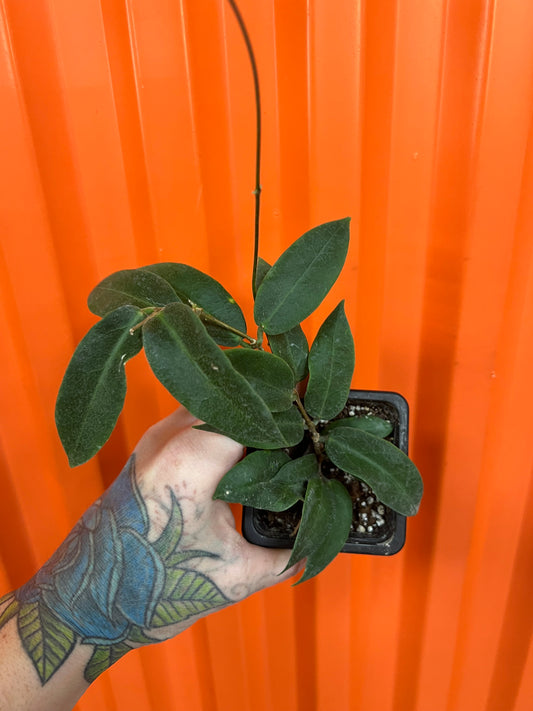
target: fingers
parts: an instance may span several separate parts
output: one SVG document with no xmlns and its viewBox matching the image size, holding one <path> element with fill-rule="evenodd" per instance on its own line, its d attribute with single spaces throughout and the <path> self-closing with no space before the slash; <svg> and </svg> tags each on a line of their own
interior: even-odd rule
<svg viewBox="0 0 533 711">
<path fill-rule="evenodd" d="M 180 407 L 171 414 L 157 423 L 147 431 L 136 447 L 138 462 L 159 462 L 173 460 L 181 465 L 182 471 L 188 469 L 195 478 L 201 476 L 211 487 L 213 492 L 220 478 L 242 457 L 243 447 L 226 436 L 194 429 L 194 426 L 202 423 L 183 407 Z"/>
<path fill-rule="evenodd" d="M 248 559 L 248 569 L 249 581 L 254 588 L 253 592 L 263 589 L 287 580 L 295 576 L 305 568 L 305 560 L 299 562 L 287 569 L 286 568 L 290 558 L 292 551 L 283 549 L 267 549 L 251 544 L 247 544 L 245 554 Z"/>
</svg>

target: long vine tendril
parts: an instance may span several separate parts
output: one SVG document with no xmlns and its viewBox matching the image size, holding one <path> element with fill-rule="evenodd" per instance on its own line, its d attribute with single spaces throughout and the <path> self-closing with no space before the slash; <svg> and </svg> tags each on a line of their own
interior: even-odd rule
<svg viewBox="0 0 533 711">
<path fill-rule="evenodd" d="M 236 18 L 246 46 L 249 58 L 253 76 L 255 98 L 256 120 L 256 141 L 255 164 L 255 187 L 253 193 L 255 197 L 254 243 L 254 251 L 252 277 L 252 291 L 254 298 L 256 294 L 256 286 L 257 268 L 259 253 L 259 236 L 261 183 L 260 180 L 261 156 L 261 109 L 259 80 L 256 61 L 250 38 L 242 16 L 235 0 L 227 0 Z"/>
</svg>

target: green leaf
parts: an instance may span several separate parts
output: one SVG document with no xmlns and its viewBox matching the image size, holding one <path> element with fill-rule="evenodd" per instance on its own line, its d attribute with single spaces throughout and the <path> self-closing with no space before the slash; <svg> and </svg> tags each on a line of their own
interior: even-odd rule
<svg viewBox="0 0 533 711">
<path fill-rule="evenodd" d="M 193 570 L 173 569 L 168 572 L 167 581 L 165 587 L 164 597 L 156 607 L 150 626 L 154 628 L 162 627 L 181 622 L 195 615 L 204 613 L 209 610 L 226 605 L 230 602 L 214 583 L 204 575 Z"/>
<path fill-rule="evenodd" d="M 267 334 L 279 334 L 288 331 L 296 326 L 316 309 L 337 279 L 346 258 L 349 239 L 349 217 L 318 226 L 309 231 L 293 243 L 279 258 L 266 275 L 257 292 L 254 310 L 255 322 L 264 329 Z"/>
<path fill-rule="evenodd" d="M 236 502 L 262 509 L 275 512 L 286 510 L 299 501 L 303 501 L 308 480 L 318 475 L 318 463 L 315 454 L 308 454 L 296 459 L 288 461 L 270 478 L 267 473 L 263 470 L 259 459 L 254 462 L 255 472 L 249 474 L 248 482 L 244 472 L 240 472 L 237 477 L 231 476 L 230 487 L 225 487 L 223 483 L 232 470 L 223 478 L 219 487 L 222 491 L 222 495 L 217 497 L 215 491 L 215 498 L 220 498 L 232 502 Z M 254 452 L 242 461 L 245 462 L 248 457 L 263 454 L 263 452 Z M 228 488 L 234 492 L 227 496 Z"/>
<path fill-rule="evenodd" d="M 347 427 L 340 427 L 331 432 L 325 444 L 326 454 L 337 467 L 367 483 L 373 490 L 380 501 L 399 513 L 405 515 L 413 515 L 417 513 L 423 490 L 423 485 L 421 477 L 413 462 L 399 449 L 389 442 L 362 431 Z"/>
<path fill-rule="evenodd" d="M 65 374 L 58 395 L 55 414 L 57 429 L 71 466 L 76 466 L 90 459 L 105 443 L 112 432 L 123 406 L 126 390 L 125 363 L 142 349 L 140 328 L 131 335 L 130 330 L 145 318 L 139 307 L 123 306 L 109 314 L 91 328 L 76 349 Z"/>
<path fill-rule="evenodd" d="M 290 409 L 280 412 L 272 413 L 273 419 L 278 430 L 278 434 L 281 443 L 278 447 L 289 447 L 298 444 L 302 441 L 304 434 L 304 421 L 298 410 L 294 405 Z M 207 424 L 196 425 L 192 428 L 227 436 L 232 438 L 232 434 L 222 428 L 217 428 Z M 261 447 L 264 449 L 276 449 L 276 447 Z"/>
<path fill-rule="evenodd" d="M 300 526 L 298 532 L 290 559 L 287 565 L 287 569 L 303 558 L 307 558 L 304 575 L 300 578 L 297 585 L 316 575 L 328 565 L 341 550 L 349 535 L 353 512 L 351 498 L 344 486 L 336 480 L 330 480 L 320 476 L 309 480 L 305 497 Z"/>
<path fill-rule="evenodd" d="M 188 265 L 177 263 L 157 263 L 141 268 L 156 274 L 167 281 L 181 299 L 186 303 L 190 302 L 199 306 L 212 316 L 234 328 L 242 332 L 246 332 L 246 324 L 243 313 L 233 297 L 220 283 L 208 275 Z M 238 345 L 241 341 L 240 337 L 215 325 L 207 324 L 206 328 L 219 345 L 228 346 Z"/>
<path fill-rule="evenodd" d="M 259 450 L 251 453 L 231 468 L 220 481 L 212 498 L 274 511 L 282 511 L 291 506 L 299 497 L 294 498 L 294 492 L 290 487 L 276 486 L 275 482 L 276 476 L 283 465 L 290 461 L 289 455 L 282 450 L 269 451 Z M 287 496 L 290 502 L 285 505 Z"/>
<path fill-rule="evenodd" d="M 225 432 L 220 429 L 205 423 L 203 423 L 199 425 L 193 425 L 193 429 L 199 429 L 197 430 L 208 432 L 225 436 L 227 436 Z"/>
<path fill-rule="evenodd" d="M 269 335 L 268 340 L 272 353 L 283 359 L 291 368 L 295 375 L 296 382 L 299 382 L 307 376 L 307 359 L 309 351 L 308 343 L 305 334 L 299 324 L 287 332 L 275 335 Z M 259 257 L 258 261 L 256 279 L 256 289 L 258 289 L 271 267 L 269 263 Z"/>
<path fill-rule="evenodd" d="M 273 418 L 283 441 L 283 447 L 295 446 L 301 442 L 304 436 L 304 421 L 300 413 L 295 405 L 287 410 L 277 413 L 273 413 Z"/>
<path fill-rule="evenodd" d="M 355 361 L 353 337 L 344 310 L 344 301 L 341 301 L 321 326 L 310 350 L 308 362 L 309 368 L 309 379 L 305 395 L 305 407 L 307 411 L 313 418 L 327 420 L 336 416 L 344 407 L 348 398 Z"/>
<path fill-rule="evenodd" d="M 0 604 L 1 604 L 11 598 L 11 600 L 5 608 L 0 615 L 0 629 L 11 619 L 18 613 L 20 605 L 19 601 L 18 601 L 11 592 L 10 594 L 0 599 Z"/>
<path fill-rule="evenodd" d="M 295 375 L 296 383 L 301 381 L 308 375 L 308 360 L 309 348 L 307 339 L 300 325 L 298 325 L 286 332 L 276 335 L 268 335 L 268 342 L 273 353 L 288 363 Z"/>
<path fill-rule="evenodd" d="M 55 616 L 47 607 L 37 602 L 21 604 L 18 616 L 18 627 L 20 639 L 38 674 L 42 684 L 46 683 L 63 663 L 73 650 L 76 638 L 75 633 Z"/>
<path fill-rule="evenodd" d="M 88 298 L 89 309 L 98 316 L 104 316 L 122 306 L 129 305 L 141 308 L 152 307 L 160 307 L 172 302 L 179 302 L 180 300 L 170 285 L 163 279 L 155 274 L 136 269 L 129 269 L 116 272 L 105 278 L 93 289 Z"/>
<path fill-rule="evenodd" d="M 259 288 L 267 273 L 270 270 L 271 266 L 270 264 L 260 257 L 258 257 L 257 267 L 256 272 L 256 278 L 255 282 L 256 290 Z"/>
<path fill-rule="evenodd" d="M 224 351 L 235 369 L 244 376 L 253 388 L 264 401 L 272 412 L 287 410 L 293 402 L 293 392 L 295 385 L 294 375 L 290 367 L 280 358 L 264 351 L 243 349 L 238 348 Z"/>
<path fill-rule="evenodd" d="M 94 680 L 133 648 L 122 642 L 117 644 L 96 646 L 84 672 L 84 678 L 89 683 L 94 682 Z"/>
<path fill-rule="evenodd" d="M 394 428 L 391 422 L 375 415 L 365 415 L 363 416 L 351 416 L 329 422 L 324 428 L 324 433 L 327 434 L 340 427 L 347 427 L 361 430 L 378 437 L 384 438 L 390 435 Z"/>
<path fill-rule="evenodd" d="M 146 356 L 155 375 L 176 399 L 180 402 L 194 415 L 244 445 L 259 448 L 274 449 L 285 446 L 285 442 L 268 407 L 243 376 L 234 369 L 225 354 L 216 345 L 196 315 L 184 304 L 172 304 L 145 324 L 143 333 Z"/>
</svg>

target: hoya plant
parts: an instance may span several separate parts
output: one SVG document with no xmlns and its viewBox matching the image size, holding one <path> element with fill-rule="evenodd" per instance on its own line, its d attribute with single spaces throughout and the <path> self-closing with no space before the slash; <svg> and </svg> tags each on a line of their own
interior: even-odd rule
<svg viewBox="0 0 533 711">
<path fill-rule="evenodd" d="M 304 502 L 289 566 L 303 558 L 308 560 L 300 582 L 317 574 L 338 554 L 348 537 L 352 521 L 352 500 L 346 485 L 330 474 L 335 468 L 369 485 L 381 503 L 404 515 L 416 514 L 423 487 L 417 468 L 402 451 L 385 439 L 391 427 L 377 417 L 338 418 L 347 403 L 355 362 L 353 339 L 342 300 L 324 321 L 310 347 L 301 325 L 319 306 L 341 272 L 349 245 L 349 218 L 335 220 L 315 227 L 296 240 L 271 266 L 259 257 L 259 232 L 261 125 L 259 82 L 252 45 L 235 1 L 228 0 L 245 40 L 254 81 L 256 114 L 255 225 L 252 281 L 255 326 L 249 331 L 241 308 L 221 283 L 190 265 L 168 262 L 119 271 L 105 278 L 89 295 L 89 309 L 102 319 L 93 326 L 76 349 L 63 379 L 56 405 L 57 428 L 71 465 L 79 465 L 95 455 L 111 435 L 123 406 L 126 390 L 125 364 L 143 349 L 154 374 L 177 401 L 205 423 L 199 427 L 227 435 L 246 447 L 246 456 L 222 478 L 214 497 L 279 513 L 299 502 Z"/>
<path fill-rule="evenodd" d="M 353 336 L 341 301 L 323 322 L 310 347 L 300 323 L 318 307 L 338 277 L 346 257 L 349 240 L 349 218 L 316 226 L 294 242 L 271 267 L 259 258 L 255 270 L 254 331 L 249 333 L 241 307 L 217 280 L 191 266 L 178 263 L 162 263 L 115 272 L 97 285 L 88 297 L 89 309 L 102 319 L 92 327 L 77 348 L 65 373 L 56 404 L 56 426 L 72 467 L 93 457 L 111 435 L 124 404 L 126 389 L 125 363 L 143 349 L 154 375 L 180 404 L 205 423 L 199 427 L 226 435 L 247 447 L 247 455 L 222 478 L 214 498 L 281 512 L 302 500 L 303 510 L 289 565 L 305 557 L 307 562 L 302 581 L 315 575 L 335 557 L 348 538 L 352 521 L 352 502 L 347 486 L 330 476 L 331 464 L 368 485 L 381 503 L 406 516 L 416 514 L 423 487 L 417 468 L 401 450 L 382 437 L 391 431 L 382 419 L 363 417 L 336 419 L 347 403 L 355 361 Z"/>
</svg>

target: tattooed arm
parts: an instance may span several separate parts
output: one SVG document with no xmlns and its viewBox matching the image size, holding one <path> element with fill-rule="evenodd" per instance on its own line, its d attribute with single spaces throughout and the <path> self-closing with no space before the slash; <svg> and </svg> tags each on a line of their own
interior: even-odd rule
<svg viewBox="0 0 533 711">
<path fill-rule="evenodd" d="M 92 681 L 127 652 L 142 645 L 173 637 L 206 614 L 238 601 L 252 593 L 294 575 L 296 568 L 279 575 L 288 561 L 289 552 L 263 549 L 249 544 L 236 532 L 229 505 L 211 499 L 219 479 L 242 456 L 241 446 L 223 436 L 192 429 L 195 419 L 182 408 L 146 432 L 118 479 L 83 516 L 59 548 L 29 582 L 0 599 L 0 708 L 15 711 L 70 709 Z"/>
</svg>

